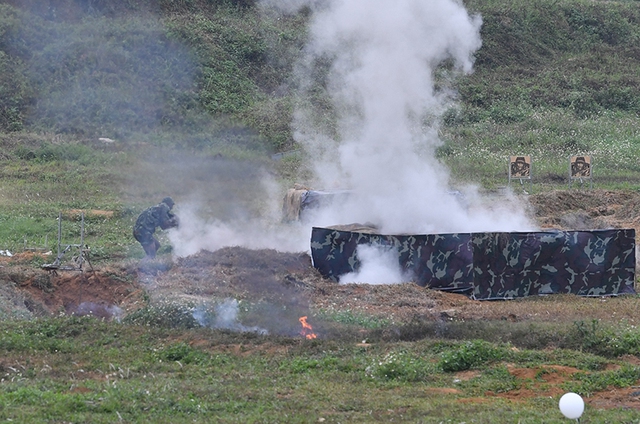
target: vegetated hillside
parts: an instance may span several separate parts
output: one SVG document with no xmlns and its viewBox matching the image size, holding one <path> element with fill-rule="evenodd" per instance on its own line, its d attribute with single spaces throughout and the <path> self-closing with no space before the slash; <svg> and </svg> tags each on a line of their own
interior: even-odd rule
<svg viewBox="0 0 640 424">
<path fill-rule="evenodd" d="M 636 2 L 573 1 L 569 2 L 536 1 L 513 4 L 505 2 L 472 2 L 472 9 L 478 10 L 483 18 L 482 34 L 483 46 L 478 52 L 474 75 L 467 78 L 460 85 L 464 106 L 475 112 L 468 114 L 467 119 L 492 119 L 498 122 L 520 122 L 526 113 L 540 107 L 552 107 L 565 108 L 577 118 L 588 117 L 605 111 L 640 112 L 640 77 L 636 71 L 640 60 L 640 49 L 637 43 L 640 36 L 640 9 Z"/>
<path fill-rule="evenodd" d="M 0 94 L 0 128 L 6 131 L 43 131 L 94 138 L 99 136 L 128 141 L 138 133 L 162 141 L 161 131 L 174 132 L 168 143 L 205 148 L 217 143 L 219 152 L 228 144 L 240 144 L 249 149 L 273 149 L 289 140 L 278 125 L 286 128 L 290 117 L 278 117 L 276 110 L 288 110 L 287 104 L 276 107 L 279 100 L 274 94 L 286 81 L 293 63 L 290 51 L 298 49 L 304 30 L 299 16 L 277 19 L 260 14 L 254 5 L 231 1 L 178 3 L 170 2 L 89 2 L 68 0 L 52 3 L 18 1 L 0 5 L 0 65 L 3 90 Z M 251 130 L 233 129 L 243 121 L 251 125 Z M 259 115 L 265 110 L 273 110 L 267 120 Z M 257 132 L 266 135 L 268 142 L 258 140 Z"/>
<path fill-rule="evenodd" d="M 230 145 L 242 144 L 251 149 L 286 150 L 294 148 L 290 125 L 296 91 L 292 71 L 306 36 L 306 27 L 313 10 L 305 7 L 293 14 L 277 14 L 253 1 L 130 2 L 65 0 L 56 2 L 12 1 L 0 5 L 0 128 L 5 131 L 45 131 L 85 137 L 109 137 L 124 140 L 141 137 L 162 142 L 222 150 Z M 446 144 L 441 157 L 453 156 L 469 138 L 480 138 L 497 150 L 505 147 L 525 149 L 537 144 L 551 144 L 561 150 L 588 151 L 593 148 L 587 134 L 564 138 L 563 132 L 572 130 L 565 119 L 578 121 L 608 113 L 636 115 L 640 110 L 640 78 L 637 71 L 640 60 L 640 6 L 634 2 L 550 1 L 466 1 L 470 13 L 482 15 L 482 47 L 476 52 L 475 73 L 452 83 L 459 91 L 460 106 L 444 114 Z M 315 96 L 323 97 L 323 76 L 319 67 Z M 531 116 L 546 114 L 541 123 Z M 242 131 L 228 129 L 238 126 L 250 128 Z M 552 126 L 545 134 L 544 125 Z"/>
</svg>

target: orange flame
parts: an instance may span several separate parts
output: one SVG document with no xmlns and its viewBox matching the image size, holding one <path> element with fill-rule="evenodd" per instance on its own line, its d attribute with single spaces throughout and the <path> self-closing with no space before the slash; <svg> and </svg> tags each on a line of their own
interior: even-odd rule
<svg viewBox="0 0 640 424">
<path fill-rule="evenodd" d="M 303 336 L 307 339 L 313 339 L 318 338 L 316 334 L 312 332 L 313 329 L 311 325 L 307 323 L 307 316 L 299 317 L 299 321 L 302 325 L 302 329 L 300 333 Z"/>
</svg>

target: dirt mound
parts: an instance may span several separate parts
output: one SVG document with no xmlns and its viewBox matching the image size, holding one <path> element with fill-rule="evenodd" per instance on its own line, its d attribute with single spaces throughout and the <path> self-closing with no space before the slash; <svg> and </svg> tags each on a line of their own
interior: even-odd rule
<svg viewBox="0 0 640 424">
<path fill-rule="evenodd" d="M 253 250 L 237 247 L 227 247 L 214 252 L 204 251 L 190 257 L 178 259 L 167 272 L 158 275 L 151 281 L 146 279 L 155 295 L 165 295 L 170 296 L 178 286 L 189 296 L 224 298 L 231 297 L 242 300 L 280 302 L 285 305 L 300 303 L 308 304 L 308 299 L 303 299 L 302 294 L 311 287 L 302 280 L 321 278 L 313 267 L 309 255 L 302 253 L 284 253 L 269 249 Z"/>
<path fill-rule="evenodd" d="M 637 192 L 601 190 L 557 190 L 529 196 L 528 199 L 534 209 L 536 221 L 544 228 L 549 228 L 573 230 L 582 230 L 612 228 L 634 228 L 637 232 L 640 228 L 640 196 Z"/>
<path fill-rule="evenodd" d="M 33 264 L 34 257 L 42 255 L 34 252 L 25 252 L 9 257 L 4 255 L 0 260 L 0 285 L 3 289 L 0 293 L 0 317 L 41 317 L 59 314 L 78 315 L 92 315 L 107 319 L 119 319 L 126 313 L 127 309 L 139 304 L 144 292 L 124 269 L 111 270 L 106 268 L 102 270 L 64 271 L 55 272 L 43 270 Z"/>
</svg>

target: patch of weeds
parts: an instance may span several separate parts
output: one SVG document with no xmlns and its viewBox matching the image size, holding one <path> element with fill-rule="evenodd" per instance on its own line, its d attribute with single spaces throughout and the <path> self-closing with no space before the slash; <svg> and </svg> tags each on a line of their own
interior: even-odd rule
<svg viewBox="0 0 640 424">
<path fill-rule="evenodd" d="M 385 337 L 392 340 L 405 341 L 416 341 L 431 337 L 439 332 L 439 323 L 426 322 L 419 318 L 413 318 L 409 323 L 392 328 L 388 327 L 383 331 L 386 335 Z"/>
<path fill-rule="evenodd" d="M 306 372 L 310 370 L 315 370 L 319 368 L 320 362 L 318 359 L 298 358 L 294 358 L 290 363 L 286 364 L 281 364 L 280 369 L 287 368 L 294 373 L 302 373 Z"/>
<path fill-rule="evenodd" d="M 63 352 L 70 352 L 72 343 L 69 339 L 75 337 L 92 330 L 88 319 L 84 317 L 57 317 L 55 318 L 41 319 L 25 322 L 18 322 L 11 330 L 0 334 L 0 343 L 6 350 L 25 351 L 37 351 L 42 350 L 54 353 Z"/>
<path fill-rule="evenodd" d="M 38 329 L 43 332 L 47 332 L 49 337 L 78 337 L 93 332 L 104 332 L 104 323 L 101 319 L 88 315 L 84 316 L 68 315 L 62 310 L 59 316 L 52 318 L 46 318 L 35 321 L 38 325 Z"/>
<path fill-rule="evenodd" d="M 509 356 L 509 352 L 504 348 L 495 346 L 487 342 L 480 340 L 474 340 L 459 345 L 457 349 L 443 352 L 442 357 L 438 364 L 444 372 L 454 372 L 467 370 L 481 365 L 502 360 Z"/>
<path fill-rule="evenodd" d="M 106 272 L 104 275 L 113 281 L 116 281 L 124 283 L 128 283 L 133 284 L 134 280 L 133 276 L 130 274 L 124 274 L 124 275 L 111 272 Z"/>
<path fill-rule="evenodd" d="M 46 293 L 50 293 L 54 291 L 53 285 L 49 274 L 39 274 L 34 277 L 31 285 L 41 290 Z"/>
<path fill-rule="evenodd" d="M 581 352 L 569 349 L 554 349 L 553 351 L 545 352 L 546 358 L 544 361 L 577 368 L 583 370 L 601 370 L 608 365 L 610 361 L 600 356 L 585 352 Z M 523 353 L 519 353 L 518 355 L 519 359 Z"/>
<path fill-rule="evenodd" d="M 599 324 L 599 320 L 595 319 L 588 323 L 584 321 L 578 321 L 574 323 L 578 338 L 580 342 L 585 349 L 589 349 L 602 344 L 603 340 L 607 338 L 604 329 Z"/>
<path fill-rule="evenodd" d="M 433 336 L 435 334 L 438 338 L 456 340 L 483 340 L 494 343 L 503 343 L 508 342 L 519 347 L 540 349 L 550 346 L 556 346 L 561 342 L 568 332 L 563 325 L 543 323 L 524 322 L 486 321 L 482 320 L 465 322 L 449 321 L 423 321 L 415 319 L 407 324 L 395 329 L 395 340 L 413 341 Z"/>
<path fill-rule="evenodd" d="M 383 358 L 368 366 L 365 371 L 367 376 L 374 379 L 387 380 L 393 380 L 405 382 L 413 382 L 429 380 L 431 376 L 437 373 L 436 366 L 431 362 L 405 351 L 399 351 L 386 354 Z"/>
<path fill-rule="evenodd" d="M 469 395 L 478 396 L 484 396 L 487 392 L 502 393 L 520 388 L 516 377 L 510 373 L 505 365 L 501 364 L 494 367 L 489 368 L 483 371 L 478 377 L 465 381 L 456 380 L 457 386 L 465 390 Z"/>
<path fill-rule="evenodd" d="M 626 330 L 616 329 L 602 325 L 599 320 L 593 320 L 590 322 L 579 321 L 574 323 L 575 327 L 575 335 L 574 339 L 579 345 L 578 347 L 589 352 L 607 357 L 617 357 L 626 354 L 631 354 L 635 355 L 640 349 L 640 333 L 636 329 Z"/>
<path fill-rule="evenodd" d="M 497 393 L 510 391 L 518 388 L 517 379 L 510 373 L 505 365 L 499 365 L 499 366 L 491 368 L 483 372 L 483 376 L 488 379 L 489 383 L 486 389 Z"/>
<path fill-rule="evenodd" d="M 156 356 L 160 359 L 168 361 L 176 361 L 185 364 L 203 364 L 209 359 L 209 355 L 206 353 L 196 349 L 185 343 L 181 342 L 166 347 L 160 350 L 156 351 Z"/>
<path fill-rule="evenodd" d="M 333 356 L 327 356 L 320 358 L 315 358 L 297 357 L 289 362 L 281 364 L 280 369 L 284 370 L 288 369 L 292 372 L 297 374 L 315 370 L 323 372 L 346 368 L 341 365 L 341 361 L 337 358 Z"/>
<path fill-rule="evenodd" d="M 190 307 L 176 303 L 165 303 L 157 306 L 148 306 L 132 313 L 128 315 L 123 319 L 123 323 L 128 324 L 140 325 L 158 327 L 188 329 L 201 327 L 194 317 Z"/>
<path fill-rule="evenodd" d="M 579 373 L 574 376 L 576 381 L 566 383 L 563 387 L 567 390 L 587 395 L 595 392 L 605 390 L 612 387 L 620 388 L 634 386 L 640 378 L 640 367 L 626 365 L 616 370 L 588 373 Z"/>
<path fill-rule="evenodd" d="M 34 255 L 30 262 L 31 265 L 36 268 L 41 269 L 42 265 L 43 265 L 50 262 L 51 261 L 51 257 L 50 256 L 40 255 Z"/>
<path fill-rule="evenodd" d="M 435 354 L 442 354 L 458 347 L 459 343 L 460 342 L 445 340 L 439 340 L 431 344 L 427 347 L 429 351 Z"/>
<path fill-rule="evenodd" d="M 9 280 L 17 285 L 19 285 L 24 282 L 28 280 L 28 276 L 23 272 L 9 272 L 7 276 Z"/>
<path fill-rule="evenodd" d="M 521 350 L 517 349 L 511 349 L 511 355 L 513 356 L 514 360 L 521 364 L 534 365 L 545 363 L 550 360 L 546 352 L 535 350 L 525 349 Z"/>
<path fill-rule="evenodd" d="M 326 321 L 333 321 L 341 324 L 350 325 L 355 325 L 365 329 L 378 329 L 386 327 L 391 324 L 391 321 L 387 319 L 356 313 L 349 311 L 321 310 L 315 315 L 318 317 Z"/>
<path fill-rule="evenodd" d="M 501 329 L 497 334 L 500 340 L 507 340 L 512 344 L 521 348 L 532 349 L 543 349 L 560 345 L 570 332 L 569 326 L 563 323 L 528 322 L 518 323 L 506 323 L 502 322 Z"/>
</svg>

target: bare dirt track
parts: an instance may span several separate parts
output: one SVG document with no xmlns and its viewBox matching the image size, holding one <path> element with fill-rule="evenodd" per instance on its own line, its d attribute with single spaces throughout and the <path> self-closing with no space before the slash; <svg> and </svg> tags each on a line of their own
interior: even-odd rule
<svg viewBox="0 0 640 424">
<path fill-rule="evenodd" d="M 470 300 L 467 296 L 426 289 L 411 283 L 388 285 L 353 284 L 341 285 L 323 278 L 313 267 L 307 253 L 285 253 L 272 250 L 251 250 L 238 247 L 227 247 L 214 252 L 203 251 L 185 258 L 163 258 L 146 265 L 133 261 L 88 269 L 83 272 L 48 272 L 33 266 L 33 253 L 26 252 L 0 258 L 0 316 L 49 316 L 59 314 L 94 315 L 107 319 L 119 318 L 142 307 L 148 302 L 159 304 L 166 302 L 193 304 L 215 303 L 227 299 L 248 303 L 259 313 L 247 316 L 245 326 L 254 326 L 292 336 L 299 334 L 298 316 L 312 315 L 313 310 L 342 311 L 385 319 L 399 324 L 420 321 L 448 321 L 495 320 L 517 322 L 566 322 L 600 320 L 608 322 L 625 322 L 637 326 L 638 297 L 581 298 L 569 295 L 563 295 L 494 302 Z M 640 194 L 628 191 L 580 190 L 548 192 L 527 197 L 540 228 L 576 229 L 633 228 L 640 231 Z M 544 395 L 558 396 L 562 380 L 577 370 L 563 368 L 542 370 L 544 377 L 540 387 L 494 395 L 516 399 Z M 640 408 L 640 392 L 636 389 L 613 390 L 596 394 L 587 401 L 597 408 L 614 407 Z M 524 370 L 511 367 L 510 372 L 522 380 L 531 379 L 530 372 L 540 376 L 541 370 Z M 638 357 L 627 357 L 626 362 L 640 364 Z"/>
</svg>

